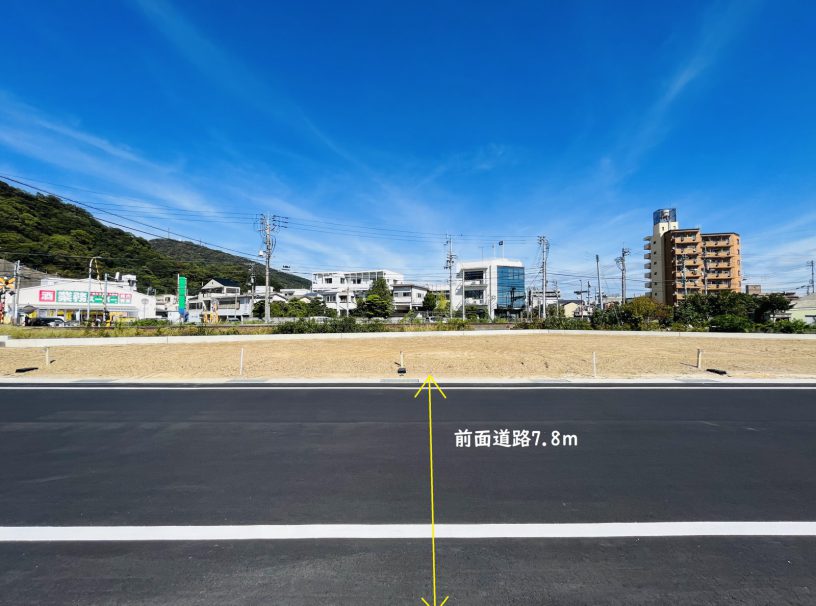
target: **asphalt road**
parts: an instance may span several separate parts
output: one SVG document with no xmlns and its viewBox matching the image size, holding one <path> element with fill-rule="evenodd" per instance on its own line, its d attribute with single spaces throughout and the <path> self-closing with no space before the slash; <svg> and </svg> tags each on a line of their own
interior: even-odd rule
<svg viewBox="0 0 816 606">
<path fill-rule="evenodd" d="M 331 524 L 412 524 L 428 522 L 427 400 L 414 400 L 411 389 L 256 389 L 235 385 L 228 388 L 158 389 L 133 388 L 32 389 L 0 388 L 0 526 Z M 682 388 L 561 387 L 447 389 L 448 398 L 433 401 L 437 524 L 720 521 L 815 521 L 816 512 L 816 389 Z M 416 604 L 429 593 L 430 554 L 427 540 L 359 540 L 95 543 L 0 543 L 0 604 Z M 439 541 L 440 588 L 453 604 L 816 604 L 816 538 L 757 536 L 593 539 L 474 539 Z M 537 430 L 551 443 L 551 431 L 577 436 L 578 446 L 456 448 L 456 431 Z"/>
</svg>

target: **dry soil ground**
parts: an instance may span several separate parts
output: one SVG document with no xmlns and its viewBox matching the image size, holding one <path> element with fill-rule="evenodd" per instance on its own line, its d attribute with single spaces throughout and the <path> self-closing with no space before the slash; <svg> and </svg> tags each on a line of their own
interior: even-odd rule
<svg viewBox="0 0 816 606">
<path fill-rule="evenodd" d="M 440 378 L 502 379 L 585 378 L 592 377 L 592 353 L 596 352 L 598 378 L 714 376 L 695 368 L 697 347 L 704 350 L 703 367 L 727 370 L 729 376 L 751 378 L 816 378 L 816 340 L 723 339 L 601 335 L 535 334 L 522 333 L 500 336 L 448 336 L 389 339 L 384 338 L 299 340 L 163 345 L 143 345 L 52 347 L 49 352 L 51 362 L 46 369 L 44 349 L 0 349 L 0 376 L 17 376 L 15 370 L 22 367 L 39 367 L 23 377 L 150 379 L 207 379 L 238 378 L 240 353 L 244 349 L 244 379 L 336 378 L 341 379 L 395 378 L 400 351 L 402 350 L 409 377 L 421 377 L 430 372 Z"/>
</svg>

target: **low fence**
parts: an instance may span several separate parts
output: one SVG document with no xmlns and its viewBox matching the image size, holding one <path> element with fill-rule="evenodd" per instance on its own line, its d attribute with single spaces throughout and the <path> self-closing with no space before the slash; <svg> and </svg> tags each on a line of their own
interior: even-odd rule
<svg viewBox="0 0 816 606">
<path fill-rule="evenodd" d="M 431 330 L 413 330 L 395 332 L 401 328 L 397 326 L 383 332 L 324 333 L 300 334 L 245 334 L 190 336 L 87 337 L 39 338 L 14 339 L 7 336 L 0 336 L 0 347 L 13 348 L 29 348 L 106 345 L 110 346 L 158 344 L 189 344 L 266 341 L 316 340 L 430 338 L 457 337 L 463 338 L 484 337 L 520 337 L 542 335 L 570 335 L 620 337 L 728 339 L 777 340 L 808 340 L 816 343 L 816 334 L 744 333 L 669 332 L 649 331 L 554 330 L 545 329 L 523 330 L 508 330 L 513 325 L 499 324 L 484 328 L 481 324 L 478 329 L 453 331 Z"/>
</svg>

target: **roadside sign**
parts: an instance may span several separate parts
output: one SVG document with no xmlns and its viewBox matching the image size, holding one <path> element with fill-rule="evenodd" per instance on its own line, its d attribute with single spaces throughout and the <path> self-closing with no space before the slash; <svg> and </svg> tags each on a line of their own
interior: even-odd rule
<svg viewBox="0 0 816 606">
<path fill-rule="evenodd" d="M 178 278 L 178 308 L 179 314 L 183 316 L 186 309 L 187 289 L 187 277 L 179 275 Z"/>
</svg>

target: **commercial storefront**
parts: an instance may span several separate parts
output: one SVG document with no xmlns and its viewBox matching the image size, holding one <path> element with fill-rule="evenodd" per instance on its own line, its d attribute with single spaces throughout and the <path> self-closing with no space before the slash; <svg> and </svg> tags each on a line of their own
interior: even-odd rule
<svg viewBox="0 0 816 606">
<path fill-rule="evenodd" d="M 135 276 L 123 276 L 121 280 L 92 280 L 89 285 L 88 280 L 76 280 L 50 277 L 42 280 L 40 285 L 23 288 L 19 290 L 16 315 L 31 318 L 60 318 L 68 322 L 76 321 L 81 322 L 92 321 L 101 321 L 132 320 L 156 317 L 156 297 L 137 292 Z"/>
</svg>

